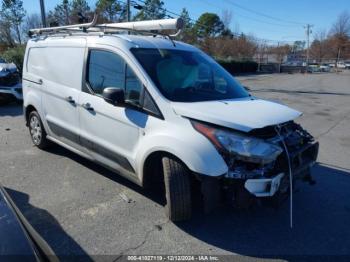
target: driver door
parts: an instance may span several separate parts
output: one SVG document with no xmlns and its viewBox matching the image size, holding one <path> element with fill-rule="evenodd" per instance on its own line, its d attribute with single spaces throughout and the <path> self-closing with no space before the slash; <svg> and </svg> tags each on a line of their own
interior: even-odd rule
<svg viewBox="0 0 350 262">
<path fill-rule="evenodd" d="M 134 152 L 139 140 L 141 131 L 147 118 L 146 114 L 128 107 L 115 106 L 106 102 L 102 97 L 103 89 L 109 87 L 124 89 L 126 99 L 137 104 L 139 100 L 143 85 L 126 63 L 123 57 L 114 52 L 103 49 L 91 48 L 89 52 L 86 67 L 86 77 L 85 75 L 86 86 L 80 96 L 80 105 L 79 110 L 81 135 L 80 136 L 81 144 L 93 158 L 102 163 L 125 174 L 130 178 L 136 178 L 134 168 L 134 162 L 133 158 Z"/>
</svg>

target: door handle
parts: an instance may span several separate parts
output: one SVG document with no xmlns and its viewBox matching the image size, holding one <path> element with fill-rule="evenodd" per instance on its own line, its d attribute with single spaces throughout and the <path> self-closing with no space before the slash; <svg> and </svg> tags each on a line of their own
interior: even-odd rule
<svg viewBox="0 0 350 262">
<path fill-rule="evenodd" d="M 94 111 L 94 109 L 95 108 L 91 107 L 90 103 L 86 103 L 82 104 L 82 107 L 87 110 L 90 111 Z"/>
<path fill-rule="evenodd" d="M 66 101 L 72 104 L 75 104 L 75 100 L 71 97 L 73 96 L 69 96 L 65 98 Z"/>
</svg>

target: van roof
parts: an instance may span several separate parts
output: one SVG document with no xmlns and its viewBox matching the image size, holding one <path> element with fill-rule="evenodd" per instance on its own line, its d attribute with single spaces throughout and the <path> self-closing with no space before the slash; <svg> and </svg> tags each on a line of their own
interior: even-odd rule
<svg viewBox="0 0 350 262">
<path fill-rule="evenodd" d="M 86 41 L 81 42 L 81 46 L 86 42 L 89 44 L 100 44 L 111 45 L 122 49 L 139 48 L 150 48 L 169 49 L 173 49 L 189 51 L 197 51 L 198 49 L 191 45 L 175 40 L 171 41 L 168 37 L 160 36 L 129 35 L 125 34 L 90 34 L 80 34 L 66 35 L 60 34 L 48 36 L 41 36 L 34 38 L 29 41 L 29 46 L 51 46 L 56 45 L 58 42 L 60 46 L 64 46 L 65 44 L 70 45 L 74 43 L 75 47 L 79 43 L 78 39 L 86 39 Z"/>
</svg>

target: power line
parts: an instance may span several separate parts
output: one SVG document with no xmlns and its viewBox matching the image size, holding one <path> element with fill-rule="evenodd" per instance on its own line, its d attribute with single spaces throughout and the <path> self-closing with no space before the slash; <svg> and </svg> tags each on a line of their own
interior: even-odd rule
<svg viewBox="0 0 350 262">
<path fill-rule="evenodd" d="M 254 37 L 247 36 L 245 37 L 253 39 L 252 38 L 256 41 L 262 42 L 266 44 L 267 43 L 283 43 L 285 44 L 295 42 L 293 41 L 286 41 L 276 40 L 266 39 Z M 197 18 L 197 20 L 193 19 L 190 16 L 189 20 L 193 22 L 195 24 L 203 28 L 212 29 L 207 26 L 200 23 L 199 22 Z M 161 7 L 160 9 L 169 14 L 179 17 L 181 17 L 181 14 L 171 11 L 165 8 Z M 230 33 L 235 37 L 240 37 L 243 35 L 241 34 L 237 34 L 233 32 Z M 144 4 L 146 3 L 145 0 L 135 0 Z M 169 16 L 168 14 L 167 16 Z"/>
<path fill-rule="evenodd" d="M 239 8 L 248 12 L 254 13 L 254 14 L 271 19 L 277 21 L 290 24 L 300 25 L 304 25 L 303 23 L 294 21 L 290 21 L 282 19 L 265 14 L 261 12 L 257 11 L 254 10 L 243 6 L 239 4 L 235 3 L 230 0 L 225 0 L 226 2 Z"/>
<path fill-rule="evenodd" d="M 274 23 L 269 21 L 265 21 L 258 19 L 254 18 L 234 12 L 234 15 L 247 19 L 261 23 L 263 23 L 275 26 L 284 27 L 295 27 L 295 25 L 286 25 Z M 206 4 L 222 10 L 223 8 L 208 1 L 204 0 L 201 1 L 205 3 L 207 3 Z"/>
</svg>

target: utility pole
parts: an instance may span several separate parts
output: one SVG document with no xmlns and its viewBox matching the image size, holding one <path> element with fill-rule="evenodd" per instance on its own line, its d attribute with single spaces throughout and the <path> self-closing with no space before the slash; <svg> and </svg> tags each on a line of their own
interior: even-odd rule
<svg viewBox="0 0 350 262">
<path fill-rule="evenodd" d="M 131 21 L 130 20 L 130 0 L 127 0 L 127 8 L 126 8 L 127 22 Z"/>
<path fill-rule="evenodd" d="M 46 16 L 45 11 L 44 0 L 40 0 L 41 17 L 42 19 L 42 27 L 45 27 L 43 28 L 47 27 L 46 24 Z"/>
<path fill-rule="evenodd" d="M 309 57 L 310 41 L 310 35 L 312 32 L 311 27 L 313 27 L 313 25 L 308 24 L 303 28 L 306 28 L 307 42 L 307 51 L 306 64 L 307 68 L 309 64 Z"/>
</svg>

